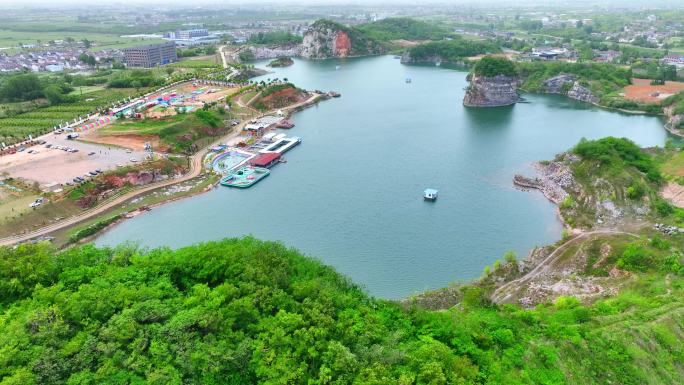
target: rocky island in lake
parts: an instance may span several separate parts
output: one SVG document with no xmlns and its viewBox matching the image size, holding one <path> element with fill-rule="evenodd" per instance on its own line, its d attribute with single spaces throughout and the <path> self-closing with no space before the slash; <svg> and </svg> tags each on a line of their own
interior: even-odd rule
<svg viewBox="0 0 684 385">
<path fill-rule="evenodd" d="M 287 67 L 293 65 L 294 63 L 293 59 L 289 57 L 279 57 L 268 63 L 269 68 L 270 67 Z"/>
<path fill-rule="evenodd" d="M 513 63 L 508 59 L 501 57 L 487 56 L 478 61 L 471 74 L 467 75 L 470 83 L 466 90 L 463 102 L 464 105 L 470 107 L 494 107 L 512 105 L 519 101 L 518 89 L 520 81 Z"/>
</svg>

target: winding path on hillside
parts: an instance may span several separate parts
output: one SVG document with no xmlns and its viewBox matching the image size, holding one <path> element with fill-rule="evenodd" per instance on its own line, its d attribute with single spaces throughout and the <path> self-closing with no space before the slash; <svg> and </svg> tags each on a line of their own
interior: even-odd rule
<svg viewBox="0 0 684 385">
<path fill-rule="evenodd" d="M 582 240 L 589 238 L 596 235 L 627 235 L 637 237 L 639 235 L 628 232 L 615 229 L 601 229 L 582 233 L 559 246 L 543 260 L 529 272 L 520 278 L 510 281 L 499 287 L 494 291 L 490 297 L 492 301 L 499 304 L 504 303 L 512 297 L 514 293 L 541 274 L 547 272 L 550 266 L 556 262 L 568 248 Z"/>
</svg>

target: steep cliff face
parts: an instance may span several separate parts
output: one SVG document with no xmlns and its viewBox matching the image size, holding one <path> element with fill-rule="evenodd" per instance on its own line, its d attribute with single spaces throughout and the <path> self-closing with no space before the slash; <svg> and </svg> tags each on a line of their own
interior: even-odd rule
<svg viewBox="0 0 684 385">
<path fill-rule="evenodd" d="M 466 91 L 463 102 L 464 106 L 475 107 L 493 107 L 510 105 L 514 104 L 520 100 L 518 93 L 519 79 L 515 77 L 500 75 L 492 77 L 475 76 L 469 75 L 470 84 Z"/>
<path fill-rule="evenodd" d="M 589 89 L 579 84 L 579 82 L 574 82 L 572 88 L 568 91 L 567 96 L 573 99 L 589 103 L 596 104 L 599 102 L 599 98 L 594 95 Z"/>
<path fill-rule="evenodd" d="M 385 52 L 383 46 L 378 42 L 373 39 L 367 37 L 361 32 L 352 28 L 348 28 L 340 24 L 326 20 L 319 20 L 308 29 L 303 38 L 301 52 L 301 56 L 312 59 L 339 58 L 353 56 L 359 56 L 380 54 Z"/>
<path fill-rule="evenodd" d="M 543 86 L 544 92 L 549 93 L 565 95 L 576 100 L 594 104 L 599 103 L 599 98 L 592 93 L 587 87 L 581 85 L 576 76 L 568 74 L 560 74 L 544 81 Z"/>
</svg>

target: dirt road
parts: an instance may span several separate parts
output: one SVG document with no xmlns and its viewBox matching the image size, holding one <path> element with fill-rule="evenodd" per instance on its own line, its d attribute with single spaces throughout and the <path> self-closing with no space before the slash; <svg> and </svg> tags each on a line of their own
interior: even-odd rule
<svg viewBox="0 0 684 385">
<path fill-rule="evenodd" d="M 597 235 L 628 235 L 638 237 L 638 235 L 631 233 L 614 229 L 602 229 L 583 233 L 569 240 L 558 247 L 533 269 L 523 276 L 515 280 L 506 283 L 495 290 L 489 298 L 496 303 L 504 303 L 511 298 L 518 289 L 549 269 L 549 268 L 562 254 L 566 250 L 572 245 L 576 244 L 579 241 Z"/>
</svg>

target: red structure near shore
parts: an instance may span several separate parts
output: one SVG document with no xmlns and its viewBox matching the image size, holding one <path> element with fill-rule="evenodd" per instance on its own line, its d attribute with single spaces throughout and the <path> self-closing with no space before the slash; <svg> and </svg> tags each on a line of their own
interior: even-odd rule
<svg viewBox="0 0 684 385">
<path fill-rule="evenodd" d="M 250 165 L 257 167 L 261 167 L 268 168 L 278 162 L 281 156 L 281 153 L 272 152 L 267 153 L 263 153 L 257 156 L 249 161 Z"/>
</svg>

